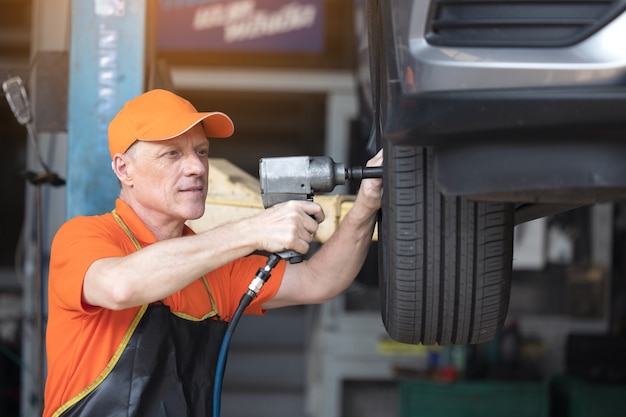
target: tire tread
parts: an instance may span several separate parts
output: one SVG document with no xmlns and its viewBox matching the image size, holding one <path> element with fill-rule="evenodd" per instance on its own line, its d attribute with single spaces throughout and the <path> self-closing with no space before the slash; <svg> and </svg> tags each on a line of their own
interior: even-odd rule
<svg viewBox="0 0 626 417">
<path fill-rule="evenodd" d="M 432 149 L 386 145 L 382 226 L 382 240 L 384 244 L 380 259 L 381 269 L 381 297 L 383 321 L 391 337 L 404 343 L 433 345 L 480 343 L 493 338 L 502 328 L 508 307 L 512 258 L 513 205 L 502 203 L 473 202 L 457 197 L 444 196 L 433 178 Z"/>
</svg>

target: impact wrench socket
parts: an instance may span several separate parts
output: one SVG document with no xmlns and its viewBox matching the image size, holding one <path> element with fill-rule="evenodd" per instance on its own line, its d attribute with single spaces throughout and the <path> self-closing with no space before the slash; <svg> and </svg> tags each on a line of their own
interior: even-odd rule
<svg viewBox="0 0 626 417">
<path fill-rule="evenodd" d="M 365 178 L 381 178 L 383 173 L 383 167 L 354 167 L 346 169 L 344 164 L 334 162 L 332 158 L 327 156 L 293 156 L 291 157 L 283 157 L 261 158 L 259 165 L 259 173 L 262 201 L 265 208 L 291 200 L 302 200 L 313 201 L 314 194 L 318 193 L 331 192 L 336 186 L 345 184 L 347 180 L 359 180 Z M 302 262 L 302 254 L 289 250 L 278 254 L 283 258 L 288 259 L 292 263 Z"/>
</svg>

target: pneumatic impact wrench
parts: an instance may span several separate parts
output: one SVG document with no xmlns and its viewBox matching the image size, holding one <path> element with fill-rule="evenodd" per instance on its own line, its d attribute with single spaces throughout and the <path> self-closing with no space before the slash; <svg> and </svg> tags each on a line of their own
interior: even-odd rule
<svg viewBox="0 0 626 417">
<path fill-rule="evenodd" d="M 283 157 L 261 158 L 259 166 L 259 173 L 262 201 L 265 208 L 291 200 L 305 200 L 312 201 L 315 193 L 331 192 L 336 186 L 345 184 L 347 180 L 359 180 L 365 178 L 382 178 L 383 167 L 357 167 L 347 168 L 341 163 L 334 162 L 332 158 L 327 156 L 293 156 L 291 157 Z M 303 255 L 292 250 L 288 250 L 277 254 L 284 259 L 288 259 L 290 263 L 302 262 Z"/>
</svg>

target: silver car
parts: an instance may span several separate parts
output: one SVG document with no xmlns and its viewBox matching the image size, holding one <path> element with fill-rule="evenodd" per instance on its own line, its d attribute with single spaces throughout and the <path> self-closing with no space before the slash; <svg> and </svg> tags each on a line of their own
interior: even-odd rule
<svg viewBox="0 0 626 417">
<path fill-rule="evenodd" d="M 379 273 L 383 320 L 390 337 L 405 343 L 471 344 L 487 341 L 500 332 L 507 314 L 511 279 L 514 225 L 576 207 L 626 197 L 626 0 L 586 1 L 361 0 L 356 2 L 359 83 L 363 123 L 369 127 L 369 148 L 385 148 L 383 207 L 380 226 Z"/>
</svg>

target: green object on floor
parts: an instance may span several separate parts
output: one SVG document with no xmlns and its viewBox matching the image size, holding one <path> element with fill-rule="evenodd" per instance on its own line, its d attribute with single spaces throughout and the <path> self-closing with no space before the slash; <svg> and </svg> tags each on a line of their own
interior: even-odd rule
<svg viewBox="0 0 626 417">
<path fill-rule="evenodd" d="M 626 385 L 622 384 L 593 383 L 577 377 L 563 375 L 553 378 L 554 408 L 554 417 L 623 417 L 626 413 L 624 406 L 624 400 L 626 397 Z"/>
<path fill-rule="evenodd" d="M 549 384 L 543 381 L 535 382 L 528 382 L 483 380 L 460 381 L 448 383 L 412 380 L 405 380 L 400 383 L 400 396 L 399 417 L 406 417 L 548 417 L 550 413 L 550 399 Z"/>
</svg>

